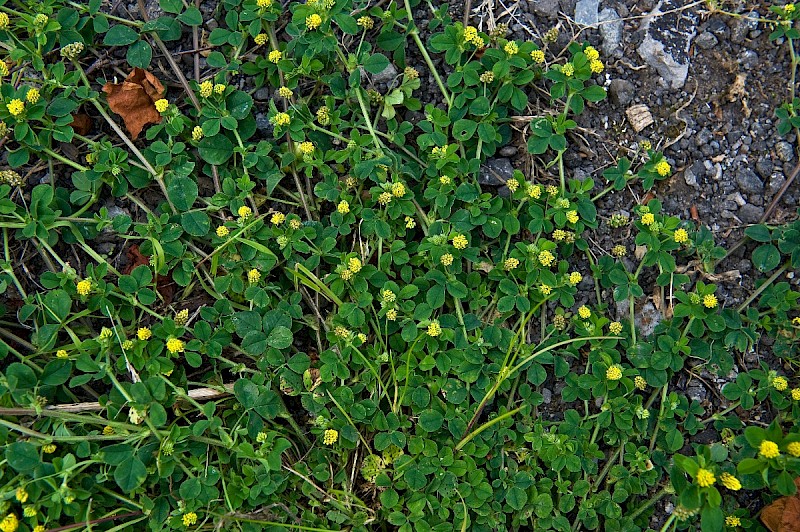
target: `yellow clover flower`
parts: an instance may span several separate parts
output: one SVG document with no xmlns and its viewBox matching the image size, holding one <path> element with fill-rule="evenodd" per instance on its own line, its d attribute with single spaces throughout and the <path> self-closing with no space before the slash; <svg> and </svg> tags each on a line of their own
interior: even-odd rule
<svg viewBox="0 0 800 532">
<path fill-rule="evenodd" d="M 168 109 L 169 105 L 169 101 L 163 98 L 158 100 L 155 103 L 156 110 L 160 113 L 164 112 Z"/>
<path fill-rule="evenodd" d="M 712 486 L 716 481 L 714 474 L 710 471 L 706 469 L 700 468 L 697 472 L 696 477 L 695 477 L 698 485 L 703 488 Z"/>
<path fill-rule="evenodd" d="M 167 350 L 172 354 L 181 353 L 179 352 L 184 352 L 185 348 L 184 342 L 179 339 L 172 337 L 167 340 L 166 345 Z"/>
<path fill-rule="evenodd" d="M 722 473 L 720 477 L 720 483 L 727 488 L 733 491 L 737 491 L 741 489 L 742 485 L 738 479 L 732 475 L 728 473 Z"/>
<path fill-rule="evenodd" d="M 703 305 L 707 308 L 714 308 L 718 305 L 718 301 L 715 295 L 711 294 L 708 294 L 704 296 L 703 301 Z"/>
<path fill-rule="evenodd" d="M 333 445 L 338 441 L 339 435 L 338 431 L 334 429 L 328 429 L 324 431 L 323 440 L 324 445 Z"/>
<path fill-rule="evenodd" d="M 152 337 L 152 333 L 150 329 L 145 327 L 144 327 L 137 329 L 137 338 L 141 341 L 145 341 Z"/>
<path fill-rule="evenodd" d="M 34 104 L 38 102 L 40 98 L 40 94 L 39 90 L 35 88 L 31 88 L 26 94 L 26 99 L 30 104 Z"/>
<path fill-rule="evenodd" d="M 322 22 L 322 18 L 317 14 L 312 14 L 306 18 L 305 22 L 308 30 L 316 30 L 320 26 Z"/>
<path fill-rule="evenodd" d="M 609 367 L 606 372 L 606 376 L 607 380 L 614 381 L 621 379 L 623 375 L 622 368 L 616 364 Z"/>
<path fill-rule="evenodd" d="M 442 331 L 441 327 L 438 321 L 434 320 L 429 325 L 426 331 L 428 335 L 432 337 L 436 337 L 440 335 Z"/>
<path fill-rule="evenodd" d="M 218 226 L 215 232 L 217 236 L 221 238 L 227 237 L 228 236 L 230 232 L 228 228 L 224 226 Z"/>
<path fill-rule="evenodd" d="M 662 159 L 659 163 L 656 164 L 655 170 L 660 176 L 665 177 L 671 173 L 671 167 L 667 161 Z"/>
<path fill-rule="evenodd" d="M 342 200 L 337 206 L 337 211 L 341 214 L 343 215 L 349 213 L 350 211 L 349 203 L 345 200 Z"/>
<path fill-rule="evenodd" d="M 276 64 L 282 59 L 282 52 L 278 50 L 271 50 L 268 55 L 268 59 L 271 63 Z"/>
<path fill-rule="evenodd" d="M 532 59 L 535 63 L 540 64 L 544 63 L 545 59 L 545 55 L 543 50 L 533 50 L 530 55 Z"/>
<path fill-rule="evenodd" d="M 452 242 L 453 246 L 457 249 L 465 249 L 468 245 L 468 239 L 464 235 L 458 234 L 452 238 Z"/>
<path fill-rule="evenodd" d="M 198 518 L 196 512 L 187 512 L 182 515 L 182 522 L 184 526 L 188 527 L 196 524 Z"/>
<path fill-rule="evenodd" d="M 776 390 L 781 391 L 786 390 L 788 386 L 788 382 L 786 378 L 782 376 L 778 376 L 772 381 L 772 385 Z"/>
<path fill-rule="evenodd" d="M 76 290 L 79 295 L 84 296 L 88 295 L 91 291 L 93 287 L 92 281 L 88 279 L 84 279 L 77 283 Z"/>
<path fill-rule="evenodd" d="M 247 275 L 248 281 L 250 284 L 254 284 L 258 283 L 261 277 L 261 273 L 256 269 L 252 269 L 248 271 Z"/>
<path fill-rule="evenodd" d="M 12 99 L 6 106 L 9 112 L 12 116 L 17 117 L 24 112 L 24 102 L 19 99 Z"/>
<path fill-rule="evenodd" d="M 778 446 L 773 441 L 765 440 L 761 442 L 759 449 L 759 455 L 765 458 L 769 459 L 776 458 L 781 455 Z"/>
</svg>

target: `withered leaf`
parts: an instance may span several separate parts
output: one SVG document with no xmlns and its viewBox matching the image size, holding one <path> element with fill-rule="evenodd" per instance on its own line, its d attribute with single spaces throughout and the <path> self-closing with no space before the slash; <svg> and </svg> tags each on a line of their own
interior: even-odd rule
<svg viewBox="0 0 800 532">
<path fill-rule="evenodd" d="M 799 490 L 795 495 L 782 497 L 774 501 L 762 510 L 760 517 L 765 526 L 772 532 L 800 532 L 800 477 L 794 479 L 794 481 Z"/>
<path fill-rule="evenodd" d="M 163 119 L 155 107 L 154 102 L 162 97 L 165 91 L 163 86 L 153 74 L 137 67 L 128 76 L 121 84 L 107 83 L 102 87 L 107 96 L 110 109 L 121 116 L 132 138 L 136 139 L 146 124 L 158 124 Z"/>
<path fill-rule="evenodd" d="M 82 135 L 87 135 L 90 131 L 92 127 L 92 121 L 90 117 L 86 114 L 80 113 L 72 114 L 73 120 L 70 125 L 77 134 Z"/>
</svg>

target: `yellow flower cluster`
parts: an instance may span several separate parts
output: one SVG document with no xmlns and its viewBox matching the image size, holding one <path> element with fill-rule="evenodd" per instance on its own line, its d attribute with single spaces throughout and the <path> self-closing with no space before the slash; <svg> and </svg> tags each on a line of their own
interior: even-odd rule
<svg viewBox="0 0 800 532">
<path fill-rule="evenodd" d="M 516 55 L 519 51 L 519 48 L 517 44 L 513 41 L 509 41 L 504 47 L 504 51 L 510 56 Z"/>
<path fill-rule="evenodd" d="M 519 266 L 520 262 L 518 259 L 512 257 L 507 259 L 504 262 L 504 268 L 506 271 L 510 271 L 515 269 Z"/>
<path fill-rule="evenodd" d="M 584 53 L 589 61 L 600 59 L 599 58 L 600 55 L 598 50 L 592 46 L 587 46 L 585 50 L 584 49 Z"/>
<path fill-rule="evenodd" d="M 395 309 L 391 309 L 387 311 L 386 316 L 387 320 L 391 321 L 395 321 L 397 318 L 398 314 L 396 310 Z"/>
<path fill-rule="evenodd" d="M 357 24 L 362 27 L 366 30 L 371 30 L 374 26 L 374 21 L 371 17 L 367 16 L 362 16 L 357 19 Z"/>
<path fill-rule="evenodd" d="M 622 324 L 620 322 L 616 321 L 615 322 L 611 322 L 608 327 L 609 327 L 609 332 L 613 334 L 618 335 L 622 332 L 623 328 Z"/>
<path fill-rule="evenodd" d="M 399 182 L 394 182 L 391 187 L 391 191 L 394 196 L 399 198 L 400 197 L 404 196 L 406 192 L 406 189 L 403 183 Z"/>
<path fill-rule="evenodd" d="M 718 303 L 718 300 L 714 294 L 708 294 L 704 296 L 703 301 L 703 305 L 707 308 L 713 308 L 717 307 Z"/>
<path fill-rule="evenodd" d="M 268 40 L 268 35 L 263 33 L 260 33 L 254 37 L 254 41 L 257 45 L 261 46 L 265 44 Z"/>
<path fill-rule="evenodd" d="M 404 69 L 404 76 L 410 80 L 414 80 L 419 78 L 419 72 L 415 68 L 408 66 Z"/>
<path fill-rule="evenodd" d="M 616 257 L 624 257 L 627 253 L 627 252 L 626 248 L 622 245 L 617 245 L 612 248 L 611 254 Z"/>
<path fill-rule="evenodd" d="M 669 175 L 671 171 L 671 167 L 667 161 L 662 159 L 659 163 L 656 164 L 655 169 L 658 174 L 663 177 Z"/>
<path fill-rule="evenodd" d="M 182 522 L 184 526 L 188 527 L 197 524 L 198 515 L 194 512 L 188 512 L 183 514 L 182 518 Z"/>
<path fill-rule="evenodd" d="M 145 327 L 144 327 L 137 329 L 137 338 L 141 341 L 145 341 L 151 338 L 152 337 L 152 333 L 150 329 Z"/>
<path fill-rule="evenodd" d="M 485 43 L 482 37 L 480 37 L 476 28 L 471 26 L 464 27 L 464 39 L 465 43 L 470 43 L 477 47 L 483 47 Z"/>
<path fill-rule="evenodd" d="M 769 459 L 776 458 L 781 455 L 777 444 L 773 442 L 768 440 L 763 440 L 759 447 L 759 455 L 765 458 Z"/>
<path fill-rule="evenodd" d="M 257 0 L 257 5 L 258 7 L 263 9 L 268 8 L 272 5 L 272 0 Z"/>
<path fill-rule="evenodd" d="M 570 77 L 573 75 L 575 70 L 573 65 L 571 64 L 573 63 L 568 63 L 562 67 L 562 72 L 565 76 Z"/>
<path fill-rule="evenodd" d="M 57 449 L 57 445 L 51 443 L 50 444 L 46 444 L 42 446 L 42 451 L 46 454 L 50 454 L 54 453 Z"/>
<path fill-rule="evenodd" d="M 451 180 L 450 176 L 445 175 L 441 175 L 439 179 L 440 184 L 444 185 L 448 185 L 450 184 L 452 180 Z"/>
<path fill-rule="evenodd" d="M 221 238 L 224 238 L 228 236 L 230 232 L 228 228 L 224 226 L 218 226 L 215 232 L 217 236 Z"/>
<path fill-rule="evenodd" d="M 246 206 L 242 206 L 238 208 L 237 213 L 241 220 L 242 221 L 243 221 L 249 218 L 252 214 L 252 209 Z"/>
<path fill-rule="evenodd" d="M 282 98 L 288 99 L 292 97 L 294 92 L 290 89 L 284 86 L 283 86 L 279 88 L 278 92 L 279 96 L 284 97 Z"/>
<path fill-rule="evenodd" d="M 588 319 L 591 315 L 591 310 L 585 305 L 581 305 L 583 306 L 579 307 L 578 312 L 579 316 L 583 319 Z"/>
<path fill-rule="evenodd" d="M 733 491 L 737 491 L 741 489 L 742 485 L 738 479 L 732 475 L 728 473 L 722 473 L 720 477 L 720 483 L 727 488 Z"/>
<path fill-rule="evenodd" d="M 776 390 L 781 391 L 786 390 L 788 386 L 788 382 L 786 378 L 782 376 L 778 376 L 772 381 L 772 385 Z"/>
<path fill-rule="evenodd" d="M 526 192 L 529 197 L 536 199 L 540 198 L 542 191 L 542 186 L 538 185 L 527 184 L 526 188 Z"/>
<path fill-rule="evenodd" d="M 533 50 L 530 55 L 532 59 L 535 63 L 540 64 L 544 63 L 545 59 L 545 55 L 543 50 L 536 49 L 538 50 Z"/>
<path fill-rule="evenodd" d="M 342 215 L 346 214 L 350 212 L 349 202 L 345 200 L 341 200 L 337 206 L 337 211 Z"/>
<path fill-rule="evenodd" d="M 61 359 L 65 359 L 69 356 L 67 351 L 63 349 L 59 349 L 56 353 L 56 357 Z"/>
<path fill-rule="evenodd" d="M 25 503 L 28 499 L 29 495 L 25 489 L 24 487 L 18 487 L 15 492 L 15 497 L 17 501 L 21 503 Z"/>
<path fill-rule="evenodd" d="M 396 301 L 396 295 L 392 290 L 386 289 L 381 292 L 382 303 L 386 304 L 390 304 Z"/>
<path fill-rule="evenodd" d="M 353 257 L 348 260 L 348 269 L 354 274 L 359 272 L 362 268 L 362 263 L 360 259 Z"/>
<path fill-rule="evenodd" d="M 636 388 L 643 391 L 646 388 L 647 384 L 646 380 L 642 377 L 637 375 L 634 379 L 634 384 Z"/>
<path fill-rule="evenodd" d="M 518 182 L 516 179 L 512 179 L 506 182 L 506 184 L 507 188 L 513 193 L 514 192 L 518 189 L 519 185 L 519 180 Z"/>
<path fill-rule="evenodd" d="M 540 292 L 544 295 L 546 296 L 552 293 L 552 288 L 551 286 L 545 284 L 541 284 L 539 287 Z"/>
<path fill-rule="evenodd" d="M 163 98 L 162 98 L 158 100 L 154 103 L 156 110 L 160 113 L 164 113 L 169 107 L 169 101 Z"/>
<path fill-rule="evenodd" d="M 179 352 L 184 352 L 185 348 L 184 342 L 176 338 L 172 337 L 167 340 L 166 345 L 167 350 L 172 354 L 181 353 Z"/>
<path fill-rule="evenodd" d="M 273 64 L 277 64 L 282 58 L 282 52 L 278 50 L 273 50 L 269 52 L 268 57 L 268 61 L 272 62 Z"/>
<path fill-rule="evenodd" d="M 254 284 L 258 283 L 261 278 L 261 274 L 256 268 L 249 270 L 247 274 L 248 281 L 250 284 Z"/>
<path fill-rule="evenodd" d="M 286 218 L 285 214 L 284 214 L 280 212 L 276 212 L 271 216 L 270 220 L 273 225 L 279 225 L 283 224 Z"/>
<path fill-rule="evenodd" d="M 98 337 L 101 340 L 103 340 L 111 338 L 113 334 L 112 330 L 106 327 L 102 327 L 100 333 Z"/>
<path fill-rule="evenodd" d="M 792 442 L 787 445 L 787 450 L 791 456 L 796 457 L 800 457 L 800 442 Z"/>
<path fill-rule="evenodd" d="M 84 296 L 88 295 L 91 291 L 93 287 L 92 281 L 88 279 L 84 279 L 77 283 L 76 290 L 79 295 Z"/>
<path fill-rule="evenodd" d="M 436 337 L 440 335 L 442 331 L 441 327 L 438 321 L 434 320 L 429 325 L 426 331 L 428 335 L 432 337 Z"/>
<path fill-rule="evenodd" d="M 323 440 L 324 445 L 333 445 L 338 441 L 339 435 L 338 431 L 334 429 L 328 429 L 324 431 Z"/>
<path fill-rule="evenodd" d="M 408 229 L 413 229 L 416 225 L 414 218 L 410 216 L 406 216 L 404 222 L 405 220 L 405 227 Z"/>
<path fill-rule="evenodd" d="M 313 143 L 314 142 L 306 141 L 299 144 L 299 149 L 303 155 L 310 155 L 314 153 L 315 147 Z"/>
<path fill-rule="evenodd" d="M 204 132 L 202 127 L 198 125 L 193 128 L 192 133 L 192 138 L 195 142 L 199 142 L 204 136 Z"/>
<path fill-rule="evenodd" d="M 579 219 L 579 216 L 576 210 L 571 210 L 566 213 L 566 217 L 568 222 L 573 224 L 578 223 Z"/>
<path fill-rule="evenodd" d="M 734 516 L 730 515 L 732 516 L 727 516 L 725 519 L 725 525 L 731 527 L 736 527 L 741 526 L 741 520 L 738 516 Z"/>
<path fill-rule="evenodd" d="M 392 200 L 392 194 L 389 192 L 382 192 L 378 197 L 378 202 L 382 205 L 388 205 Z"/>
<path fill-rule="evenodd" d="M 213 83 L 207 80 L 200 84 L 199 89 L 200 97 L 207 98 L 211 96 L 213 92 Z"/>
<path fill-rule="evenodd" d="M 274 125 L 280 127 L 284 127 L 289 125 L 291 121 L 290 116 L 286 113 L 280 112 L 273 116 L 271 120 Z"/>
<path fill-rule="evenodd" d="M 317 14 L 312 14 L 306 18 L 305 22 L 308 30 L 316 30 L 320 26 L 322 22 L 322 18 Z"/>
<path fill-rule="evenodd" d="M 696 477 L 695 477 L 698 485 L 703 488 L 712 486 L 716 481 L 714 474 L 710 471 L 706 469 L 700 468 L 697 472 Z"/>
<path fill-rule="evenodd" d="M 683 243 L 687 242 L 689 238 L 688 235 L 687 231 L 684 229 L 680 228 L 680 229 L 675 230 L 673 237 L 675 242 L 679 243 Z"/>
<path fill-rule="evenodd" d="M 569 281 L 568 279 L 569 284 L 574 286 L 581 282 L 582 278 L 582 275 L 578 272 L 571 272 L 569 276 Z"/>
<path fill-rule="evenodd" d="M 453 263 L 454 259 L 453 255 L 449 253 L 444 253 L 440 258 L 440 263 L 445 266 L 449 266 Z"/>
<path fill-rule="evenodd" d="M 349 330 L 345 327 L 340 325 L 341 326 L 336 326 L 334 329 L 334 334 L 338 337 L 344 339 L 349 339 L 351 336 L 351 331 Z"/>
<path fill-rule="evenodd" d="M 641 218 L 641 220 L 642 224 L 647 225 L 652 225 L 655 221 L 654 215 L 653 214 L 648 212 L 649 213 L 644 213 Z"/>
<path fill-rule="evenodd" d="M 4 30 L 8 27 L 10 23 L 10 19 L 6 13 L 0 13 L 0 30 Z"/>
<path fill-rule="evenodd" d="M 19 528 L 19 523 L 17 518 L 15 514 L 11 513 L 6 516 L 0 523 L 0 531 L 5 532 L 14 532 Z"/>
<path fill-rule="evenodd" d="M 800 388 L 795 388 L 791 390 L 791 395 L 793 400 L 800 401 Z"/>
<path fill-rule="evenodd" d="M 622 370 L 620 366 L 615 364 L 609 367 L 606 372 L 606 376 L 607 380 L 614 381 L 618 380 L 622 378 L 623 374 Z"/>
<path fill-rule="evenodd" d="M 0 77 L 4 77 L 9 75 L 9 71 L 8 66 L 4 60 L 0 60 Z"/>
<path fill-rule="evenodd" d="M 327 106 L 323 106 L 318 109 L 316 113 L 317 121 L 322 125 L 327 125 L 330 121 L 330 114 L 329 110 Z"/>
<path fill-rule="evenodd" d="M 19 99 L 12 99 L 6 106 L 8 111 L 12 116 L 17 117 L 24 112 L 24 103 Z"/>
<path fill-rule="evenodd" d="M 448 148 L 448 144 L 446 144 L 440 147 L 433 147 L 431 151 L 431 155 L 434 157 L 442 158 L 446 156 Z"/>
<path fill-rule="evenodd" d="M 30 104 L 34 104 L 38 102 L 40 98 L 40 94 L 39 90 L 35 88 L 30 88 L 26 94 L 26 99 Z"/>
<path fill-rule="evenodd" d="M 457 249 L 465 249 L 468 245 L 468 239 L 464 235 L 458 234 L 452 238 L 452 242 L 453 246 Z"/>
<path fill-rule="evenodd" d="M 216 84 L 213 89 L 216 94 L 222 94 L 224 93 L 226 89 L 226 85 L 222 84 Z"/>
<path fill-rule="evenodd" d="M 598 60 L 592 60 L 589 65 L 591 72 L 597 74 L 603 72 L 604 68 L 604 65 L 602 61 Z"/>
<path fill-rule="evenodd" d="M 537 257 L 539 262 L 539 263 L 546 267 L 551 266 L 555 260 L 555 256 L 549 250 L 540 251 Z"/>
</svg>

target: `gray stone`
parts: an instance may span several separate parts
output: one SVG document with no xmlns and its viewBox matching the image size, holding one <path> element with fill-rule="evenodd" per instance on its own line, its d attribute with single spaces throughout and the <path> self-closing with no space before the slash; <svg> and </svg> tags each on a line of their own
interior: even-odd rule
<svg viewBox="0 0 800 532">
<path fill-rule="evenodd" d="M 743 43 L 749 32 L 758 28 L 757 27 L 758 23 L 759 13 L 755 11 L 751 11 L 740 18 L 734 19 L 731 25 L 731 41 L 738 44 Z"/>
<path fill-rule="evenodd" d="M 635 91 L 635 86 L 630 81 L 622 79 L 613 79 L 609 86 L 609 99 L 613 105 L 624 107 L 631 103 L 633 99 Z"/>
<path fill-rule="evenodd" d="M 550 404 L 552 401 L 552 395 L 553 395 L 552 391 L 547 388 L 543 388 L 541 391 L 542 397 L 543 395 L 543 400 L 544 404 Z"/>
<path fill-rule="evenodd" d="M 704 50 L 710 49 L 714 47 L 718 44 L 718 40 L 713 34 L 706 31 L 698 35 L 695 40 L 696 45 L 700 48 Z"/>
<path fill-rule="evenodd" d="M 274 126 L 271 124 L 267 115 L 263 113 L 256 113 L 255 120 L 257 129 L 263 132 L 269 136 L 274 132 Z"/>
<path fill-rule="evenodd" d="M 749 168 L 742 168 L 737 174 L 735 179 L 740 191 L 749 194 L 762 194 L 764 190 L 764 184 L 763 182 L 754 171 Z"/>
<path fill-rule="evenodd" d="M 658 73 L 672 89 L 682 88 L 688 75 L 689 65 L 689 50 L 696 32 L 697 14 L 682 9 L 679 0 L 662 0 L 644 21 L 643 28 L 645 35 L 637 50 L 642 59 Z"/>
<path fill-rule="evenodd" d="M 383 83 L 387 84 L 393 80 L 397 75 L 397 70 L 395 66 L 391 63 L 389 63 L 386 68 L 382 71 L 376 74 L 372 74 L 371 79 L 373 83 Z M 361 74 L 362 79 L 366 79 L 369 75 L 366 71 L 362 69 Z"/>
<path fill-rule="evenodd" d="M 609 8 L 605 8 L 600 12 L 599 19 L 601 23 L 600 30 L 603 40 L 601 47 L 604 55 L 611 56 L 621 56 L 623 51 L 621 46 L 623 33 L 623 22 L 616 10 Z"/>
<path fill-rule="evenodd" d="M 790 143 L 786 141 L 778 141 L 775 146 L 776 153 L 779 159 L 783 162 L 791 162 L 794 158 L 794 149 Z"/>
<path fill-rule="evenodd" d="M 686 390 L 689 398 L 695 401 L 702 402 L 706 398 L 707 394 L 705 387 L 701 384 L 693 384 L 688 386 Z"/>
<path fill-rule="evenodd" d="M 751 50 L 746 50 L 742 55 L 740 59 L 741 64 L 745 69 L 750 70 L 758 66 L 759 64 L 759 59 L 758 55 L 755 51 Z"/>
<path fill-rule="evenodd" d="M 529 0 L 529 7 L 531 12 L 536 15 L 551 18 L 557 18 L 560 8 L 558 0 Z"/>
<path fill-rule="evenodd" d="M 652 334 L 656 327 L 660 322 L 662 318 L 661 314 L 651 302 L 646 302 L 642 307 L 638 314 L 635 317 L 635 324 L 640 333 L 642 338 L 645 338 Z"/>
<path fill-rule="evenodd" d="M 754 224 L 759 222 L 764 213 L 764 208 L 748 203 L 740 208 L 738 212 L 738 216 L 743 222 L 748 223 Z"/>
<path fill-rule="evenodd" d="M 255 91 L 254 95 L 253 95 L 255 100 L 264 101 L 269 100 L 270 98 L 270 91 L 267 87 L 263 87 Z"/>
<path fill-rule="evenodd" d="M 698 185 L 697 175 L 695 173 L 692 167 L 684 169 L 684 180 L 688 186 L 697 187 Z"/>
<path fill-rule="evenodd" d="M 776 174 L 770 178 L 767 188 L 769 195 L 773 195 L 779 191 L 781 187 L 785 184 L 786 180 L 785 176 L 781 174 Z"/>
<path fill-rule="evenodd" d="M 218 28 L 218 22 L 214 19 L 212 18 L 206 21 L 206 27 L 209 32 L 214 30 Z"/>
<path fill-rule="evenodd" d="M 504 184 L 513 177 L 513 167 L 509 158 L 493 158 L 487 160 L 481 168 L 479 178 L 479 184 L 486 186 L 500 186 Z"/>
<path fill-rule="evenodd" d="M 599 0 L 578 0 L 575 9 L 575 22 L 580 25 L 587 26 L 593 26 L 597 24 L 599 20 L 598 14 L 599 6 Z"/>
<path fill-rule="evenodd" d="M 511 157 L 517 154 L 519 149 L 515 146 L 504 146 L 504 147 L 500 149 L 499 154 L 504 157 Z"/>
</svg>

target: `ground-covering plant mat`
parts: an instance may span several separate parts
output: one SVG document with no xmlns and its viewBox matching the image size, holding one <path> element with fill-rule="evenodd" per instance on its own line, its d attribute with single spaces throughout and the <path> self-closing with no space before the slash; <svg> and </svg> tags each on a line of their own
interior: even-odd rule
<svg viewBox="0 0 800 532">
<path fill-rule="evenodd" d="M 260 0 L 100 2 L 0 0 L 0 229 L 2 233 L 0 284 L 0 531 L 132 530 L 481 531 L 510 530 L 796 530 L 800 468 L 799 290 L 800 241 L 794 159 L 800 124 L 796 91 L 798 12 L 794 5 L 652 2 L 541 1 L 448 5 L 429 1 Z"/>
</svg>

